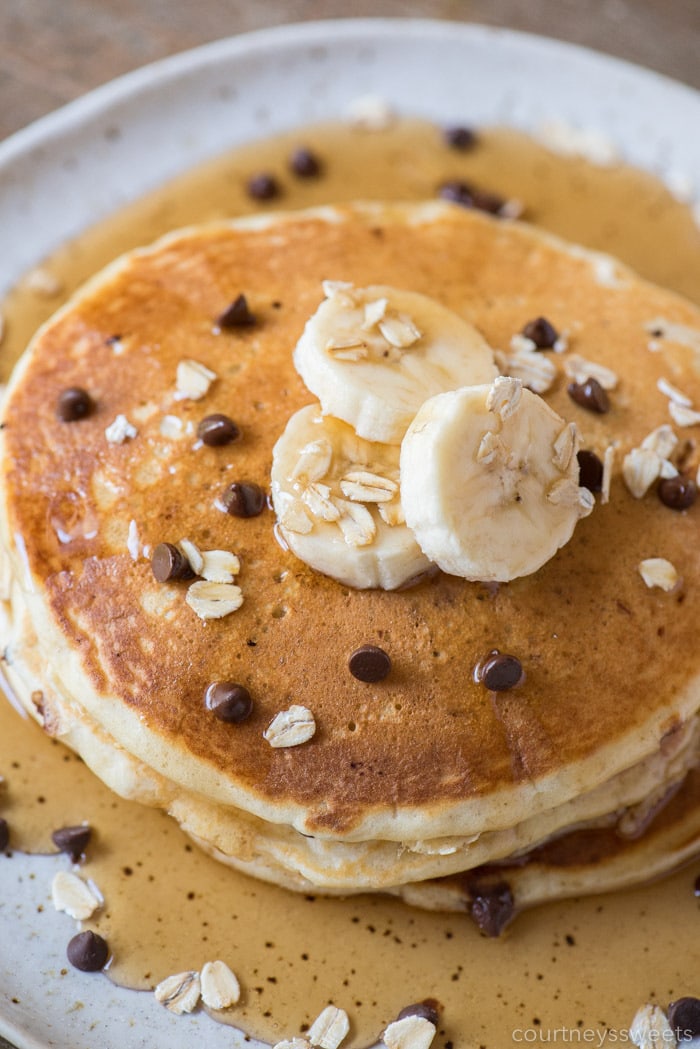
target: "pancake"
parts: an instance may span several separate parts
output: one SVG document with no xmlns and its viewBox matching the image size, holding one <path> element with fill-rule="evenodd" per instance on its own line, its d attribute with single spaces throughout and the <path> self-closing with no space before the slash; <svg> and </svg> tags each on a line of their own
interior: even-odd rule
<svg viewBox="0 0 700 1049">
<path fill-rule="evenodd" d="M 132 253 L 93 280 L 39 332 L 12 377 L 4 408 L 0 523 L 7 567 L 5 665 L 19 698 L 50 734 L 69 742 L 118 793 L 167 808 L 208 851 L 251 873 L 307 892 L 393 891 L 422 904 L 464 907 L 470 893 L 432 882 L 498 862 L 514 884 L 530 875 L 542 889 L 522 893 L 524 901 L 628 883 L 669 868 L 696 851 L 695 794 L 687 787 L 697 762 L 700 653 L 695 643 L 700 572 L 695 508 L 672 510 L 651 491 L 636 499 L 620 475 L 624 456 L 669 421 L 680 438 L 673 455 L 685 473 L 697 471 L 692 408 L 671 419 L 666 382 L 700 405 L 695 352 L 700 343 L 700 313 L 609 259 L 562 243 L 533 229 L 440 204 L 422 206 L 359 205 L 218 224 L 172 234 L 152 248 Z M 234 481 L 268 486 L 273 448 L 292 413 L 314 400 L 292 365 L 292 352 L 329 279 L 400 288 L 429 296 L 474 324 L 492 348 L 505 352 L 527 321 L 544 314 L 568 335 L 568 350 L 552 355 L 557 378 L 544 397 L 563 418 L 577 422 L 586 449 L 615 455 L 609 500 L 578 524 L 571 540 L 536 573 L 495 586 L 433 572 L 401 591 L 356 590 L 313 571 L 279 543 L 271 509 L 244 520 L 222 512 L 221 492 Z M 188 582 L 157 583 L 148 556 L 159 543 L 185 540 L 204 550 L 234 551 L 240 559 L 241 607 L 221 619 L 201 620 L 187 603 Z M 632 848 L 581 849 L 576 878 L 536 849 L 574 833 L 608 831 L 678 789 L 690 814 L 643 836 L 647 865 Z M 566 362 L 575 354 L 615 372 L 610 412 L 594 414 L 567 395 Z M 215 681 L 240 682 L 253 696 L 253 714 L 239 725 L 221 723 L 202 700 Z M 300 746 L 272 748 L 264 734 L 277 713 L 298 704 L 313 712 L 316 734 Z M 508 692 L 489 692 L 473 671 L 493 649 L 514 653 L 525 668 L 525 682 Z M 359 681 L 348 672 L 348 656 L 363 644 L 379 645 L 391 656 L 392 672 L 378 684 Z M 235 418 L 243 437 L 230 446 L 210 447 L 195 439 L 198 421 L 216 411 Z M 178 366 L 189 359 L 209 369 L 212 384 L 198 400 L 177 395 Z M 56 401 L 69 386 L 88 390 L 96 410 L 70 425 L 56 416 Z M 648 558 L 665 558 L 682 577 L 670 591 L 645 586 L 638 565 Z M 257 322 L 225 329 L 216 319 L 243 292 Z M 118 443 L 104 433 L 120 415 L 137 431 Z"/>
</svg>

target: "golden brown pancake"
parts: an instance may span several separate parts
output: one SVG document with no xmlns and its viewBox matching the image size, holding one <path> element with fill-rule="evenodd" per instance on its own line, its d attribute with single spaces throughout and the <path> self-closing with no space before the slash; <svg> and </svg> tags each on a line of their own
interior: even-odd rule
<svg viewBox="0 0 700 1049">
<path fill-rule="evenodd" d="M 697 507 L 673 511 L 651 491 L 635 499 L 620 476 L 623 456 L 669 418 L 669 398 L 656 385 L 665 378 L 700 406 L 694 339 L 700 346 L 700 312 L 616 264 L 525 227 L 443 205 L 332 208 L 187 230 L 120 260 L 92 282 L 38 334 L 13 376 L 4 409 L 0 525 L 12 576 L 8 605 L 11 634 L 5 657 L 21 697 L 49 731 L 71 743 L 117 791 L 168 808 L 199 841 L 252 872 L 301 888 L 315 883 L 328 891 L 393 888 L 517 856 L 570 829 L 611 820 L 680 782 L 697 761 L 700 654 L 695 642 L 700 603 Z M 389 285 L 428 294 L 473 322 L 493 348 L 503 350 L 528 321 L 543 314 L 568 335 L 569 349 L 553 356 L 559 376 L 545 398 L 564 418 L 577 422 L 588 450 L 616 449 L 610 500 L 578 525 L 572 540 L 536 574 L 494 588 L 437 573 L 400 592 L 354 591 L 314 572 L 277 543 L 271 510 L 245 520 L 223 513 L 218 500 L 231 481 L 269 482 L 272 447 L 293 411 L 313 400 L 292 366 L 292 351 L 327 279 Z M 147 554 L 159 543 L 184 540 L 240 556 L 243 606 L 223 619 L 201 621 L 185 601 L 187 582 L 157 583 Z M 611 368 L 619 378 L 606 414 L 590 412 L 569 398 L 563 362 L 572 353 Z M 254 698 L 253 714 L 239 726 L 219 722 L 202 702 L 208 684 L 221 680 L 242 683 Z M 318 728 L 310 743 L 274 750 L 262 734 L 276 714 L 294 703 L 311 709 Z M 526 679 L 516 690 L 494 694 L 473 678 L 475 666 L 494 648 L 518 656 Z M 381 646 L 391 657 L 392 673 L 377 685 L 359 682 L 348 671 L 348 655 L 367 642 Z M 243 432 L 236 444 L 213 448 L 196 441 L 197 422 L 214 411 L 231 415 Z M 216 376 L 202 400 L 177 399 L 175 373 L 185 358 L 204 365 Z M 682 580 L 672 593 L 646 587 L 637 566 L 648 557 L 666 558 Z M 55 413 L 60 393 L 73 386 L 88 390 L 96 411 L 69 424 Z M 675 455 L 683 471 L 696 475 L 696 427 L 673 424 L 680 439 Z M 223 330 L 216 319 L 243 292 L 257 323 Z M 104 430 L 123 414 L 138 432 L 120 444 L 109 443 Z"/>
</svg>

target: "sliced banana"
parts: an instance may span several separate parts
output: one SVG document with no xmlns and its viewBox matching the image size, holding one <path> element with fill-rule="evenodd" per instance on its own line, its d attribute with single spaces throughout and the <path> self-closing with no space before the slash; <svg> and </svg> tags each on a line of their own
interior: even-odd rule
<svg viewBox="0 0 700 1049">
<path fill-rule="evenodd" d="M 315 569 L 352 587 L 394 589 L 425 572 L 430 564 L 404 522 L 399 489 L 399 447 L 366 442 L 344 422 L 321 414 L 320 405 L 310 405 L 292 416 L 273 450 L 271 492 L 280 535 L 296 556 Z"/>
<path fill-rule="evenodd" d="M 347 282 L 324 282 L 325 299 L 307 323 L 294 352 L 294 363 L 307 387 L 320 401 L 323 413 L 343 420 L 353 427 L 358 435 L 370 441 L 398 444 L 423 401 L 437 393 L 467 385 L 490 382 L 497 373 L 491 348 L 471 324 L 433 299 L 417 293 L 384 286 L 357 288 Z"/>
<path fill-rule="evenodd" d="M 593 509 L 593 497 L 587 489 L 579 487 L 577 453 L 579 440 L 575 425 L 560 418 L 541 397 L 522 387 L 520 379 L 499 376 L 491 385 L 471 386 L 432 397 L 421 406 L 402 443 L 400 465 L 402 484 L 401 498 L 406 520 L 424 553 L 447 573 L 473 580 L 504 582 L 536 571 L 570 539 L 577 521 Z"/>
</svg>

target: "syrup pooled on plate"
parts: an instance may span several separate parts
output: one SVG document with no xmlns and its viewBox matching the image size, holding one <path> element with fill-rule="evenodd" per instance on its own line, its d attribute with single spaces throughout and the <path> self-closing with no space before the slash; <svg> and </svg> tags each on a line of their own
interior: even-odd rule
<svg viewBox="0 0 700 1049">
<path fill-rule="evenodd" d="M 241 1003 L 217 1017 L 271 1043 L 301 1033 L 330 1001 L 346 1010 L 352 1023 L 347 1049 L 370 1045 L 404 1006 L 430 998 L 440 1004 L 437 1049 L 471 1045 L 497 1049 L 514 1041 L 552 1040 L 556 1030 L 598 1045 L 608 1032 L 621 1038 L 639 1005 L 648 1000 L 661 1003 L 699 991 L 686 963 L 696 949 L 698 904 L 692 889 L 698 870 L 683 871 L 657 885 L 627 892 L 553 904 L 522 915 L 501 940 L 484 939 L 467 916 L 420 912 L 383 896 L 340 899 L 298 895 L 237 874 L 203 855 L 166 815 L 116 798 L 75 757 L 4 703 L 0 704 L 1 772 L 7 782 L 0 809 L 9 826 L 13 850 L 52 853 L 51 831 L 87 821 L 95 831 L 80 872 L 97 883 L 107 902 L 91 926 L 107 939 L 114 956 L 109 978 L 127 987 L 149 989 L 166 976 L 221 958 L 236 972 L 242 987 Z M 36 329 L 79 284 L 119 254 L 179 226 L 254 212 L 360 199 L 421 200 L 435 197 L 441 184 L 464 184 L 523 203 L 525 219 L 567 238 L 616 255 L 650 279 L 700 301 L 700 234 L 688 211 L 654 178 L 621 166 L 604 168 L 554 154 L 519 133 L 500 129 L 482 130 L 474 143 L 450 144 L 435 125 L 402 120 L 377 133 L 337 124 L 315 127 L 249 146 L 187 174 L 122 211 L 61 249 L 44 267 L 55 281 L 22 281 L 4 303 L 5 335 L 0 356 L 0 378 L 4 379 Z M 74 930 L 66 918 L 66 944 Z"/>
</svg>

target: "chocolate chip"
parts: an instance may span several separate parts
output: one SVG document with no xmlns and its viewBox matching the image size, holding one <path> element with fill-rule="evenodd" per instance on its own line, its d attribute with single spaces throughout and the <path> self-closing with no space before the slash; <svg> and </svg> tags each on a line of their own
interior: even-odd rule
<svg viewBox="0 0 700 1049">
<path fill-rule="evenodd" d="M 7 849 L 10 835 L 8 821 L 4 818 L 0 816 L 0 851 L 3 851 Z"/>
<path fill-rule="evenodd" d="M 91 837 L 91 828 L 86 825 L 79 825 L 59 828 L 52 833 L 51 837 L 53 842 L 60 851 L 69 854 L 73 862 L 77 862 L 86 849 Z"/>
<path fill-rule="evenodd" d="M 483 684 L 491 691 L 499 692 L 508 690 L 518 685 L 523 677 L 523 671 L 522 664 L 515 656 L 494 652 L 484 661 L 480 668 L 479 677 Z"/>
<path fill-rule="evenodd" d="M 97 972 L 104 968 L 109 955 L 108 943 L 102 937 L 90 930 L 76 934 L 69 942 L 67 948 L 67 956 L 71 965 L 84 972 Z"/>
<path fill-rule="evenodd" d="M 221 446 L 234 442 L 240 435 L 240 429 L 232 419 L 224 414 L 214 413 L 203 418 L 199 423 L 197 429 L 197 436 L 206 446 Z"/>
<path fill-rule="evenodd" d="M 398 1014 L 396 1019 L 399 1020 L 412 1016 L 423 1018 L 437 1026 L 439 1022 L 439 1017 L 437 1009 L 430 1002 L 426 1001 L 409 1005 L 403 1008 Z"/>
<path fill-rule="evenodd" d="M 449 180 L 438 186 L 438 196 L 442 199 L 447 200 L 465 207 L 474 207 L 474 191 L 472 186 L 464 181 L 456 180 Z"/>
<path fill-rule="evenodd" d="M 694 883 L 694 894 L 696 897 L 700 897 L 700 875 L 698 875 Z"/>
<path fill-rule="evenodd" d="M 679 475 L 674 477 L 661 479 L 658 485 L 657 492 L 662 503 L 669 508 L 680 511 L 691 507 L 697 498 L 697 483 L 692 479 Z"/>
<path fill-rule="evenodd" d="M 522 334 L 533 342 L 538 350 L 551 349 L 559 338 L 559 334 L 550 321 L 544 317 L 540 316 L 525 324 L 522 330 Z"/>
<path fill-rule="evenodd" d="M 289 167 L 293 173 L 302 178 L 312 178 L 317 176 L 321 173 L 322 167 L 319 157 L 307 147 L 301 146 L 294 150 L 289 159 Z"/>
<path fill-rule="evenodd" d="M 449 147 L 462 151 L 466 151 L 471 149 L 476 145 L 478 140 L 476 132 L 471 128 L 464 126 L 453 126 L 445 129 L 444 134 L 444 140 Z"/>
<path fill-rule="evenodd" d="M 156 546 L 152 556 L 151 563 L 153 574 L 157 581 L 163 583 L 175 579 L 192 579 L 194 575 L 188 560 L 178 547 L 169 543 L 161 543 Z"/>
<path fill-rule="evenodd" d="M 280 186 L 277 180 L 272 174 L 263 172 L 257 174 L 250 178 L 247 184 L 247 191 L 250 197 L 257 200 L 268 200 L 273 199 L 279 196 L 281 192 Z"/>
<path fill-rule="evenodd" d="M 391 672 L 391 660 L 389 656 L 382 648 L 367 643 L 355 650 L 349 658 L 348 665 L 351 674 L 357 679 L 366 683 L 373 683 L 383 680 Z"/>
<path fill-rule="evenodd" d="M 511 888 L 505 881 L 492 886 L 474 892 L 470 904 L 470 915 L 481 931 L 490 937 L 498 937 L 513 918 L 515 913 L 514 900 Z"/>
<path fill-rule="evenodd" d="M 256 322 L 256 316 L 250 311 L 245 294 L 239 294 L 226 309 L 217 319 L 217 324 L 219 328 L 228 329 L 253 326 Z"/>
<path fill-rule="evenodd" d="M 499 195 L 489 191 L 478 189 L 474 189 L 472 195 L 472 204 L 476 209 L 481 210 L 493 215 L 499 215 L 506 204 L 506 200 Z"/>
<path fill-rule="evenodd" d="M 265 507 L 266 499 L 264 490 L 258 485 L 251 482 L 234 482 L 223 492 L 222 501 L 228 513 L 236 517 L 247 518 L 259 515 Z"/>
<path fill-rule="evenodd" d="M 690 1041 L 700 1036 L 700 999 L 693 997 L 683 997 L 670 1003 L 668 1009 L 668 1019 L 670 1027 L 674 1030 L 675 1036 L 678 1042 Z"/>
<path fill-rule="evenodd" d="M 239 723 L 247 719 L 251 713 L 253 704 L 250 694 L 245 687 L 235 683 L 227 682 L 214 682 L 207 687 L 204 698 L 205 706 L 220 720 L 231 723 Z"/>
<path fill-rule="evenodd" d="M 71 387 L 64 390 L 59 397 L 56 410 L 59 418 L 65 422 L 73 422 L 78 421 L 90 415 L 94 409 L 94 403 L 87 391 L 78 387 Z"/>
<path fill-rule="evenodd" d="M 579 486 L 587 488 L 590 492 L 600 492 L 602 488 L 603 475 L 604 471 L 603 464 L 599 457 L 595 453 L 589 450 L 583 449 L 577 453 L 577 457 L 579 469 Z"/>
<path fill-rule="evenodd" d="M 567 388 L 567 392 L 573 401 L 582 407 L 595 413 L 604 414 L 609 410 L 609 399 L 605 390 L 595 378 L 589 378 L 582 383 L 571 383 Z"/>
</svg>

